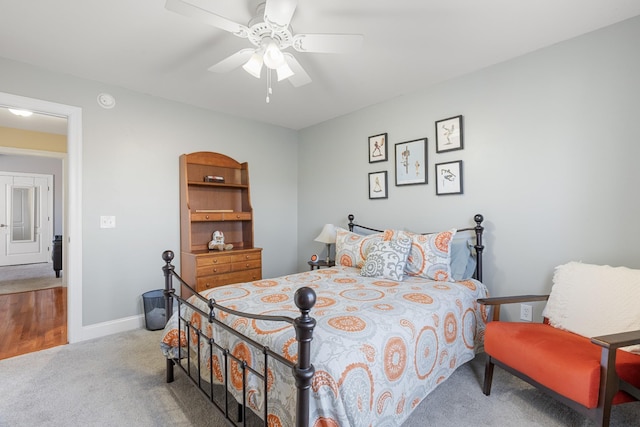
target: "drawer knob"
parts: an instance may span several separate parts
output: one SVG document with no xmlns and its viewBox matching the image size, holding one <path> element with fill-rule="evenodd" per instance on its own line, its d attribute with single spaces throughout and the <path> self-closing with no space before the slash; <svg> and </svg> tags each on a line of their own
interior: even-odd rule
<svg viewBox="0 0 640 427">
<path fill-rule="evenodd" d="M 213 262 L 215 264 L 217 264 L 218 260 L 219 259 L 214 259 Z"/>
<path fill-rule="evenodd" d="M 237 214 L 236 217 L 238 219 L 240 219 L 240 215 Z"/>
<path fill-rule="evenodd" d="M 250 264 L 248 262 L 246 265 L 247 269 L 248 268 Z"/>
<path fill-rule="evenodd" d="M 209 215 L 207 215 L 206 214 L 205 219 L 209 219 Z"/>
<path fill-rule="evenodd" d="M 217 268 L 214 268 L 213 271 L 215 274 L 217 272 Z"/>
</svg>

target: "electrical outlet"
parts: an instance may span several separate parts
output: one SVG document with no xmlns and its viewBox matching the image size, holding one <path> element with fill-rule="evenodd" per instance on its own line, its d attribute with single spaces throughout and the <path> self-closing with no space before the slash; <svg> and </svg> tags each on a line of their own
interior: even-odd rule
<svg viewBox="0 0 640 427">
<path fill-rule="evenodd" d="M 100 228 L 115 228 L 116 225 L 115 220 L 115 216 L 101 216 L 100 219 Z"/>
<path fill-rule="evenodd" d="M 520 319 L 524 321 L 532 321 L 532 305 L 526 304 L 521 304 L 520 307 Z"/>
</svg>

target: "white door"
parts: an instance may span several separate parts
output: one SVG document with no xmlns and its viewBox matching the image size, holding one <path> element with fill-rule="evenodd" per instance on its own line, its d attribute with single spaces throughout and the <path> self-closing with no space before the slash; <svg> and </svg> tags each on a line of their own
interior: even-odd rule
<svg viewBox="0 0 640 427">
<path fill-rule="evenodd" d="M 50 262 L 50 251 L 52 239 L 53 187 L 53 175 L 25 174 L 13 172 L 0 172 L 0 199 L 4 205 L 0 211 L 0 266 L 46 262 Z"/>
</svg>

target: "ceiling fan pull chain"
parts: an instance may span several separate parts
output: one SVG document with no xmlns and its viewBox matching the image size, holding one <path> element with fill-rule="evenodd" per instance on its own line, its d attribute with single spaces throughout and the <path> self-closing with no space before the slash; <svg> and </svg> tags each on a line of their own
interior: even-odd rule
<svg viewBox="0 0 640 427">
<path fill-rule="evenodd" d="M 267 82 L 267 88 L 266 103 L 269 103 L 270 101 L 270 95 L 272 94 L 271 79 L 271 69 L 267 67 L 267 74 L 266 78 Z"/>
</svg>

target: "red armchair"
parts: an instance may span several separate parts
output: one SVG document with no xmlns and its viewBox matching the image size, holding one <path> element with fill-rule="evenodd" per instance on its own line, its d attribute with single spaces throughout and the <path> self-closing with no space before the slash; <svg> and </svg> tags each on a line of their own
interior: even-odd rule
<svg viewBox="0 0 640 427">
<path fill-rule="evenodd" d="M 492 321 L 487 324 L 485 335 L 486 362 L 483 393 L 489 396 L 495 364 L 592 419 L 602 426 L 608 426 L 612 405 L 640 400 L 640 355 L 619 348 L 640 343 L 640 330 L 603 335 L 589 338 L 553 325 L 547 318 L 541 323 L 499 321 L 501 305 L 506 304 L 548 300 L 550 295 L 528 295 L 515 297 L 480 298 L 479 302 L 491 308 L 493 312 Z M 583 307 L 595 317 L 604 310 L 598 306 L 604 298 L 586 284 L 584 275 L 577 275 L 572 281 L 585 288 L 594 307 Z M 632 311 L 632 320 L 640 318 L 640 298 L 627 305 Z M 605 293 L 615 292 L 617 287 L 595 282 L 594 286 L 607 286 Z M 585 305 L 585 301 L 572 301 L 568 303 Z M 607 316 L 616 316 L 617 310 L 611 310 Z M 551 295 L 561 286 L 555 283 Z M 623 299 L 635 296 L 626 294 L 619 297 Z M 599 280 L 597 273 L 594 278 L 587 281 Z M 640 293 L 640 281 L 636 289 Z"/>
</svg>

